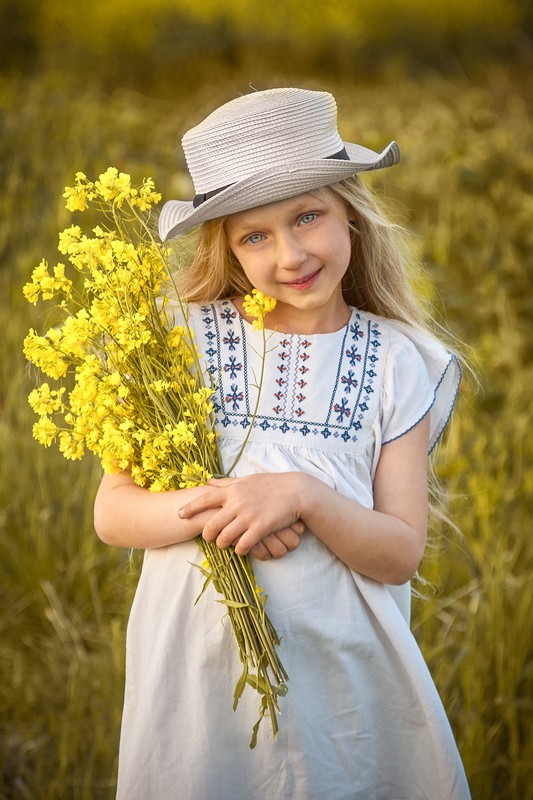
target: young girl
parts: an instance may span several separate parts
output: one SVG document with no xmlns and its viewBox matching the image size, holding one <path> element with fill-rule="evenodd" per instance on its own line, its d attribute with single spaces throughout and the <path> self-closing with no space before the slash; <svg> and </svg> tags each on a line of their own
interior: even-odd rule
<svg viewBox="0 0 533 800">
<path fill-rule="evenodd" d="M 231 465 L 246 435 L 254 409 L 262 350 L 262 333 L 254 329 L 243 307 L 243 296 L 253 286 L 278 300 L 267 319 L 268 349 L 258 414 L 235 474 L 205 486 L 159 494 L 137 487 L 128 474 L 105 476 L 96 499 L 95 522 L 99 536 L 108 544 L 145 549 L 144 564 L 128 627 L 126 695 L 121 739 L 118 797 L 122 800 L 460 800 L 470 797 L 461 762 L 442 705 L 409 627 L 410 580 L 424 552 L 427 511 L 426 459 L 449 419 L 460 380 L 458 361 L 426 330 L 393 237 L 394 226 L 385 219 L 356 173 L 394 165 L 400 157 L 394 142 L 379 154 L 339 138 L 335 101 L 330 94 L 289 88 L 249 94 L 222 106 L 184 136 L 183 145 L 197 195 L 192 202 L 169 201 L 161 211 L 160 234 L 165 242 L 200 224 L 194 258 L 181 280 L 181 294 L 190 301 L 190 322 L 207 370 L 216 378 L 216 425 L 223 462 Z M 268 595 L 268 613 L 281 639 L 280 657 L 290 677 L 288 694 L 281 700 L 280 733 L 275 740 L 263 723 L 256 750 L 249 750 L 250 728 L 257 718 L 258 698 L 252 690 L 244 693 L 235 714 L 232 710 L 233 691 L 242 668 L 223 611 L 211 587 L 195 607 L 204 578 L 192 565 L 203 560 L 193 538 L 197 535 L 253 557 L 257 580 Z"/>
</svg>

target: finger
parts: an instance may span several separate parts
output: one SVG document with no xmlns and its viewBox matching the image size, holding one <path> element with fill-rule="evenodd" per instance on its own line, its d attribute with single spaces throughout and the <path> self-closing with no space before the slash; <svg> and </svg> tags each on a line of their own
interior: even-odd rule
<svg viewBox="0 0 533 800">
<path fill-rule="evenodd" d="M 278 533 L 274 533 L 276 534 L 271 534 L 263 539 L 262 541 L 272 558 L 277 559 L 282 557 L 287 554 L 288 550 L 281 539 L 279 538 Z"/>
<path fill-rule="evenodd" d="M 296 549 L 299 545 L 301 541 L 301 535 L 295 532 L 291 525 L 291 527 L 277 531 L 275 535 L 284 546 L 287 551 L 291 552 Z"/>
<path fill-rule="evenodd" d="M 300 536 L 304 534 L 305 528 L 305 524 L 300 520 L 296 521 L 290 525 L 290 527 L 294 532 Z"/>
<path fill-rule="evenodd" d="M 187 519 L 207 510 L 217 508 L 222 505 L 222 500 L 221 491 L 217 491 L 215 487 L 211 487 L 210 490 L 203 493 L 193 500 L 180 507 L 178 511 L 178 516 L 183 519 Z"/>
<path fill-rule="evenodd" d="M 218 512 L 213 515 L 206 523 L 202 531 L 202 536 L 206 542 L 216 542 L 223 533 L 235 520 L 234 513 L 228 509 L 220 508 Z M 242 533 L 242 529 L 235 524 L 232 529 L 235 532 L 226 540 L 221 540 L 220 547 L 224 541 L 224 546 L 228 546 Z"/>
<path fill-rule="evenodd" d="M 222 528 L 216 537 L 212 539 L 220 549 L 224 549 L 235 543 L 239 543 L 246 528 L 243 528 L 242 522 L 237 518 L 230 521 L 227 525 Z M 251 544 L 248 544 L 248 549 L 250 549 Z M 255 541 L 251 543 L 255 545 Z"/>
<path fill-rule="evenodd" d="M 272 558 L 280 558 L 287 553 L 287 549 L 283 543 L 278 539 L 277 534 L 269 534 L 260 540 Z M 259 542 L 253 541 L 249 541 L 250 538 L 248 532 L 239 539 L 234 551 L 239 555 L 245 555 Z"/>
<path fill-rule="evenodd" d="M 259 561 L 266 561 L 271 559 L 272 557 L 270 553 L 263 543 L 264 542 L 260 541 L 249 551 L 249 554 Z"/>
<path fill-rule="evenodd" d="M 223 487 L 228 485 L 236 479 L 224 478 L 212 478 L 207 481 L 208 486 L 215 486 Z"/>
</svg>

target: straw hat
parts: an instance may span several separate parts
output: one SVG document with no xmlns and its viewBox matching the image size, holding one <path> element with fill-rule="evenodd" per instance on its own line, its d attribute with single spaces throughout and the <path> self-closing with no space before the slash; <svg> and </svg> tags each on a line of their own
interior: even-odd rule
<svg viewBox="0 0 533 800">
<path fill-rule="evenodd" d="M 159 232 L 163 241 L 173 238 L 202 222 L 298 195 L 339 181 L 360 172 L 391 166 L 398 162 L 400 155 L 397 143 L 392 141 L 380 154 L 359 145 L 343 142 L 337 130 L 337 108 L 332 94 L 293 88 L 281 88 L 252 93 L 238 98 L 220 107 L 184 135 L 182 144 L 196 194 L 192 202 L 171 200 L 162 207 L 159 222 Z"/>
</svg>

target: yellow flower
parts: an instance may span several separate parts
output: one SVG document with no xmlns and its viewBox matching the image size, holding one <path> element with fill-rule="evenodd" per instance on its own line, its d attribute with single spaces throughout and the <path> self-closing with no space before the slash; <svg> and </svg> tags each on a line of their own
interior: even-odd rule
<svg viewBox="0 0 533 800">
<path fill-rule="evenodd" d="M 264 329 L 264 319 L 265 315 L 274 309 L 277 301 L 273 298 L 266 295 L 258 290 L 252 289 L 252 295 L 246 295 L 243 302 L 243 308 L 246 314 L 253 318 L 253 327 L 258 330 Z"/>
<path fill-rule="evenodd" d="M 39 286 L 32 282 L 28 282 L 23 288 L 23 293 L 25 297 L 31 304 L 36 305 L 39 299 L 41 291 Z"/>
<path fill-rule="evenodd" d="M 210 479 L 214 476 L 202 466 L 196 462 L 193 462 L 183 467 L 181 474 L 182 480 L 179 484 L 179 488 L 188 488 L 200 485 L 205 485 L 209 479 Z"/>
<path fill-rule="evenodd" d="M 29 302 L 35 305 L 41 295 L 44 300 L 51 299 L 58 293 L 63 293 L 66 298 L 70 298 L 72 293 L 72 283 L 69 279 L 65 277 L 65 266 L 62 264 L 58 264 L 53 268 L 54 276 L 50 275 L 47 262 L 44 258 L 33 271 L 31 282 L 28 282 L 23 288 L 23 294 Z"/>
<path fill-rule="evenodd" d="M 89 182 L 83 172 L 77 172 L 75 178 L 75 187 L 66 187 L 63 196 L 66 200 L 66 208 L 70 211 L 85 211 L 88 207 L 88 200 L 94 199 L 95 195 L 93 190 L 95 185 Z"/>
<path fill-rule="evenodd" d="M 167 487 L 164 482 L 159 479 L 154 479 L 150 485 L 149 488 L 150 491 L 156 493 L 164 491 L 168 488 Z"/>
<path fill-rule="evenodd" d="M 81 238 L 82 233 L 80 227 L 76 225 L 73 225 L 59 233 L 59 243 L 58 248 L 59 252 L 65 255 L 69 254 L 71 252 L 75 252 Z"/>
<path fill-rule="evenodd" d="M 74 460 L 82 460 L 85 451 L 84 446 L 84 438 L 78 434 L 67 431 L 61 431 L 59 434 L 59 449 L 67 459 Z"/>
<path fill-rule="evenodd" d="M 179 348 L 182 346 L 184 338 L 186 334 L 185 328 L 181 325 L 177 325 L 168 333 L 167 340 L 168 346 L 171 348 Z"/>
<path fill-rule="evenodd" d="M 103 450 L 99 452 L 101 463 L 103 469 L 106 474 L 110 474 L 117 473 L 121 471 L 121 469 L 118 465 L 114 454 L 108 451 Z"/>
<path fill-rule="evenodd" d="M 171 449 L 171 443 L 166 436 L 159 435 L 154 438 L 153 442 L 153 446 L 155 450 L 159 452 L 161 455 L 165 455 L 169 453 Z"/>
<path fill-rule="evenodd" d="M 100 174 L 99 179 L 95 183 L 95 188 L 100 197 L 107 202 L 111 202 L 120 207 L 126 198 L 130 198 L 135 196 L 136 192 L 131 186 L 131 179 L 130 175 L 118 171 L 116 167 L 109 167 L 104 173 Z"/>
<path fill-rule="evenodd" d="M 147 325 L 146 315 L 138 312 L 131 314 L 117 315 L 117 319 L 109 320 L 109 331 L 125 353 L 129 353 L 149 343 L 152 338 L 152 333 L 150 329 Z"/>
<path fill-rule="evenodd" d="M 131 475 L 137 485 L 143 487 L 146 485 L 146 477 L 142 468 L 136 464 L 131 467 Z"/>
<path fill-rule="evenodd" d="M 174 426 L 168 424 L 165 426 L 165 430 L 168 436 L 174 445 L 179 448 L 182 447 L 188 448 L 193 447 L 196 441 L 195 435 L 196 429 L 196 423 L 194 422 L 187 423 L 184 421 L 180 421 Z"/>
<path fill-rule="evenodd" d="M 154 191 L 155 187 L 153 180 L 150 178 L 144 178 L 142 187 L 139 188 L 136 198 L 132 199 L 132 205 L 136 205 L 143 212 L 148 210 L 152 205 L 160 202 L 161 198 L 161 194 Z"/>
<path fill-rule="evenodd" d="M 162 379 L 159 379 L 149 384 L 149 388 L 153 390 L 154 392 L 158 393 L 162 393 L 171 391 L 172 387 L 172 382 L 160 380 Z"/>
<path fill-rule="evenodd" d="M 64 386 L 58 390 L 51 390 L 47 382 L 43 384 L 31 392 L 28 398 L 28 402 L 33 411 L 41 417 L 54 413 L 60 412 L 64 409 L 64 405 L 62 401 L 62 397 L 66 390 Z"/>
<path fill-rule="evenodd" d="M 34 329 L 30 329 L 29 333 L 24 340 L 23 348 L 25 357 L 29 361 L 37 366 L 49 377 L 56 379 L 63 377 L 68 371 L 69 364 L 56 349 L 53 340 L 57 338 L 53 329 L 47 333 L 47 337 L 39 336 Z"/>
<path fill-rule="evenodd" d="M 34 438 L 41 444 L 48 447 L 52 444 L 59 430 L 57 426 L 46 416 L 41 416 L 38 422 L 34 423 L 32 431 Z"/>
<path fill-rule="evenodd" d="M 87 311 L 83 307 L 75 316 L 66 318 L 61 329 L 62 334 L 61 345 L 61 349 L 64 354 L 71 356 L 76 359 L 83 359 L 86 355 L 89 348 L 96 333 L 95 328 Z"/>
</svg>

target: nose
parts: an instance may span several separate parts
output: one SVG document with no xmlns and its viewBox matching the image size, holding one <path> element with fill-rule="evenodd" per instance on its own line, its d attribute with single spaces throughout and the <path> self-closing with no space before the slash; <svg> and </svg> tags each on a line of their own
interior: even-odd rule
<svg viewBox="0 0 533 800">
<path fill-rule="evenodd" d="M 305 261 L 307 257 L 305 250 L 296 237 L 287 232 L 277 237 L 276 247 L 277 263 L 280 268 L 292 270 L 298 269 Z"/>
</svg>

